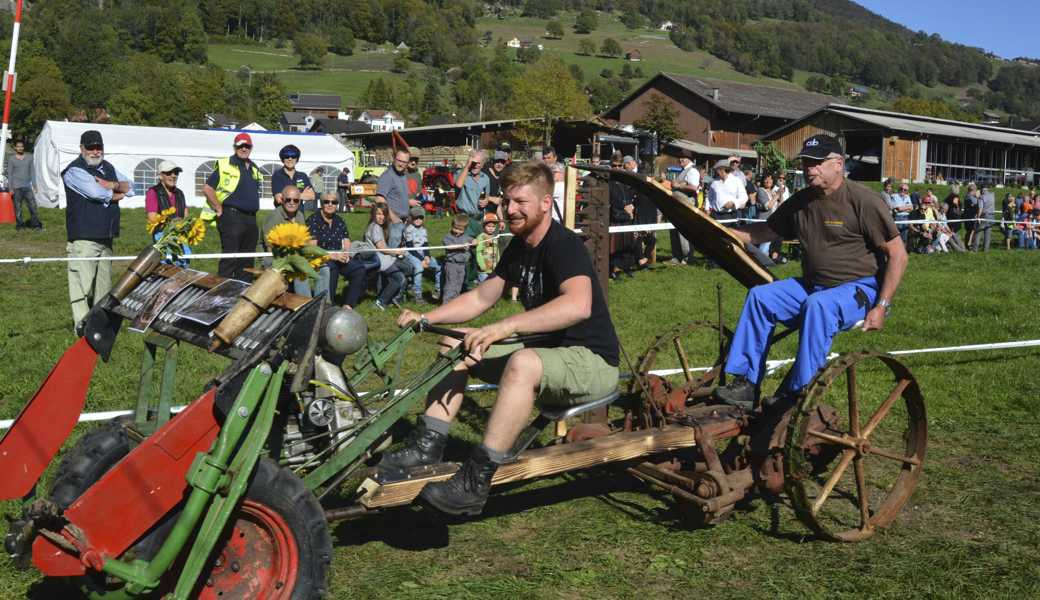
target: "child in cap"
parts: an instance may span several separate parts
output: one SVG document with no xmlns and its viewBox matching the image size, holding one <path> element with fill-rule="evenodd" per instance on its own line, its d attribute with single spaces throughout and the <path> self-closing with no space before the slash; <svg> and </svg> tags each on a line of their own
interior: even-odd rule
<svg viewBox="0 0 1040 600">
<path fill-rule="evenodd" d="M 443 268 L 444 278 L 442 298 L 442 303 L 446 303 L 455 297 L 461 294 L 466 278 L 466 271 L 469 260 L 470 250 L 469 246 L 474 242 L 473 238 L 465 233 L 469 223 L 469 217 L 463 213 L 455 215 L 450 232 L 443 237 L 442 243 L 446 246 L 463 246 L 446 250 Z"/>
<path fill-rule="evenodd" d="M 409 249 L 407 253 L 407 259 L 413 267 L 414 275 L 412 288 L 415 301 L 423 304 L 422 291 L 422 280 L 423 272 L 428 269 L 433 272 L 434 288 L 434 297 L 439 298 L 441 291 L 441 265 L 426 249 L 418 250 L 414 248 L 425 248 L 428 244 L 428 232 L 425 227 L 425 210 L 420 206 L 413 206 L 410 210 L 410 221 L 404 232 L 405 247 Z"/>
<path fill-rule="evenodd" d="M 483 232 L 477 236 L 475 249 L 477 268 L 478 266 L 477 279 L 478 283 L 484 282 L 492 273 L 499 260 L 499 250 L 496 238 L 499 222 L 496 213 L 485 213 L 483 223 Z"/>
</svg>

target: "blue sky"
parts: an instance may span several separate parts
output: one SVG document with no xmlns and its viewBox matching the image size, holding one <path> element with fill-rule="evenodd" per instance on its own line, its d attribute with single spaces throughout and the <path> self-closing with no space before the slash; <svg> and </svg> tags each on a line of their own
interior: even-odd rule
<svg viewBox="0 0 1040 600">
<path fill-rule="evenodd" d="M 1040 58 L 1040 36 L 1035 32 L 1040 21 L 1040 0 L 853 0 L 871 11 L 903 25 L 914 31 L 922 30 L 931 33 L 937 33 L 945 40 L 982 48 L 1004 58 L 1023 56 Z"/>
</svg>

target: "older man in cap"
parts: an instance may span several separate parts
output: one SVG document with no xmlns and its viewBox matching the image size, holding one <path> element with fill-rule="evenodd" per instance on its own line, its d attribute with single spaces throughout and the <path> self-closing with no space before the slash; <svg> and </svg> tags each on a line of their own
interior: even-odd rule
<svg viewBox="0 0 1040 600">
<path fill-rule="evenodd" d="M 69 258 L 87 259 L 102 258 L 102 260 L 70 260 L 67 265 L 70 300 L 74 327 L 79 331 L 84 317 L 93 305 L 107 294 L 111 286 L 111 262 L 104 257 L 111 257 L 113 241 L 120 233 L 119 201 L 131 193 L 131 180 L 104 159 L 104 145 L 101 132 L 89 129 L 81 135 L 79 156 L 61 172 L 66 196 L 67 251 Z"/>
<path fill-rule="evenodd" d="M 835 333 L 850 329 L 861 321 L 864 332 L 882 328 L 907 264 L 907 254 L 889 208 L 879 193 L 845 178 L 843 148 L 836 138 L 820 134 L 807 139 L 799 156 L 809 185 L 775 210 L 766 223 L 753 223 L 733 232 L 745 243 L 759 244 L 780 239 L 799 239 L 803 252 L 803 276 L 754 287 L 748 293 L 725 366 L 728 384 L 716 390 L 718 400 L 748 409 L 755 403 L 756 391 L 764 375 L 770 336 L 777 322 L 801 330 L 795 364 L 771 402 L 788 403 L 798 395 L 824 365 Z"/>
<path fill-rule="evenodd" d="M 255 252 L 259 235 L 256 219 L 262 185 L 262 175 L 259 169 L 250 159 L 253 144 L 250 134 L 241 132 L 233 140 L 234 155 L 218 160 L 216 170 L 208 176 L 202 191 L 211 209 L 203 214 L 204 220 L 216 218 L 221 240 L 221 252 L 225 254 Z M 229 258 L 221 258 L 218 264 L 218 275 L 250 282 L 253 277 L 245 270 L 253 265 L 253 258 Z"/>
<path fill-rule="evenodd" d="M 682 170 L 672 183 L 673 196 L 690 203 L 691 206 L 697 206 L 698 193 L 701 185 L 700 174 L 689 153 L 684 152 L 679 158 L 679 163 Z M 670 238 L 674 263 L 685 262 L 689 263 L 692 258 L 692 250 L 688 240 L 677 230 L 673 229 L 670 233 Z"/>
</svg>

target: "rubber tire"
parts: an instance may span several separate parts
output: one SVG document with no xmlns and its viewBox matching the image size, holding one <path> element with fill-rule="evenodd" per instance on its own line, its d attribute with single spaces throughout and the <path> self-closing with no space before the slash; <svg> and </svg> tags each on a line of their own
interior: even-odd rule
<svg viewBox="0 0 1040 600">
<path fill-rule="evenodd" d="M 121 416 L 83 435 L 61 460 L 51 487 L 50 498 L 62 511 L 66 509 L 111 468 L 130 452 L 130 444 L 124 425 L 131 420 Z"/>
<path fill-rule="evenodd" d="M 298 572 L 292 595 L 292 600 L 309 600 L 326 597 L 327 593 L 327 575 L 332 556 L 332 542 L 324 512 L 316 497 L 304 484 L 302 480 L 286 469 L 280 467 L 273 461 L 265 457 L 258 461 L 248 488 L 244 497 L 255 503 L 262 504 L 276 513 L 283 519 L 295 538 L 298 555 Z M 199 580 L 206 581 L 205 573 Z"/>
<path fill-rule="evenodd" d="M 52 485 L 49 497 L 63 512 L 131 451 L 130 443 L 125 426 L 133 422 L 133 417 L 125 416 L 114 419 L 83 435 L 66 454 L 60 463 Z M 178 508 L 161 520 L 124 555 L 146 560 L 154 556 L 174 523 Z M 93 572 L 85 576 L 63 578 L 68 585 L 85 595 L 92 591 L 98 592 L 110 589 L 103 575 Z"/>
</svg>

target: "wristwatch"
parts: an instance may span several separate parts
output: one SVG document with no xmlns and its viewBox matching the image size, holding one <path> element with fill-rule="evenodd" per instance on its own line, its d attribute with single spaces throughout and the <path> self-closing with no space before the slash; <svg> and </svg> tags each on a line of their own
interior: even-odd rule
<svg viewBox="0 0 1040 600">
<path fill-rule="evenodd" d="M 881 299 L 877 301 L 877 305 L 886 309 L 886 317 L 890 311 L 892 306 L 892 302 L 886 299 Z"/>
</svg>

